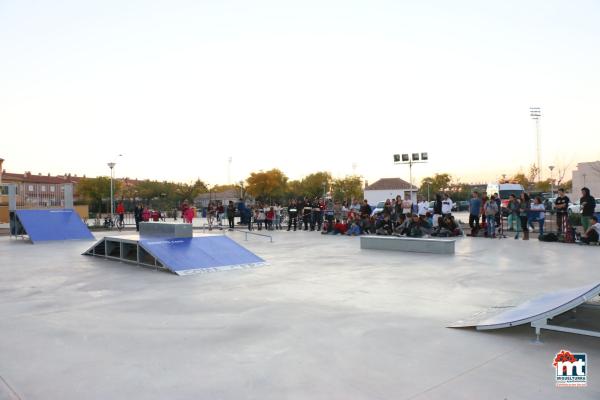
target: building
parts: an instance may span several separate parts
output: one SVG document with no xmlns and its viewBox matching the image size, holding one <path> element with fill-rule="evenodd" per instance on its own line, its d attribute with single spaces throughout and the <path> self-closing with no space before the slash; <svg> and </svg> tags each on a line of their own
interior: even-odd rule
<svg viewBox="0 0 600 400">
<path fill-rule="evenodd" d="M 411 184 L 399 178 L 382 178 L 372 184 L 365 187 L 364 192 L 364 197 L 370 205 L 375 205 L 380 201 L 384 201 L 388 199 L 393 199 L 400 195 L 402 199 L 406 198 L 411 192 Z M 413 199 L 414 197 L 414 193 L 418 190 L 416 186 L 413 186 Z"/>
<path fill-rule="evenodd" d="M 572 192 L 574 197 L 578 199 L 580 195 L 580 189 L 584 187 L 588 187 L 592 195 L 598 199 L 600 196 L 600 161 L 596 161 L 592 162 L 577 163 L 577 169 L 572 172 Z"/>
</svg>

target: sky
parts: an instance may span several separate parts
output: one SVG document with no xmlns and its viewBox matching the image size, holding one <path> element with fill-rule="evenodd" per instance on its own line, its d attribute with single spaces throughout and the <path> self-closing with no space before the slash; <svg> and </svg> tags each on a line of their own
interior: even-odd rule
<svg viewBox="0 0 600 400">
<path fill-rule="evenodd" d="M 253 171 L 279 168 L 293 180 L 315 171 L 327 170 L 337 177 L 358 173 L 371 182 L 383 177 L 409 177 L 408 166 L 392 164 L 394 153 L 429 152 L 429 163 L 412 166 L 414 182 L 436 173 L 449 173 L 461 182 L 485 182 L 526 170 L 536 159 L 536 129 L 528 108 L 535 105 L 543 109 L 540 124 L 543 178 L 549 177 L 548 165 L 572 168 L 579 162 L 600 160 L 600 2 L 595 0 L 565 1 L 471 1 L 331 0 L 111 1 L 62 1 L 0 0 L 0 156 L 7 171 L 61 174 L 67 172 L 88 176 L 109 175 L 108 162 L 116 161 L 115 176 L 188 182 L 198 178 L 213 185 L 241 181 Z"/>
</svg>

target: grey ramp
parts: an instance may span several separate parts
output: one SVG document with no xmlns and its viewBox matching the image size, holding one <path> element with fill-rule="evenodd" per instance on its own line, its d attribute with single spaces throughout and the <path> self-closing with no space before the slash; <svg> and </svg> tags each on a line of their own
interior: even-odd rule
<svg viewBox="0 0 600 400">
<path fill-rule="evenodd" d="M 478 313 L 467 319 L 457 321 L 449 326 L 453 328 L 461 328 L 474 327 L 479 330 L 484 330 L 497 329 L 521 325 L 542 320 L 550 319 L 563 313 L 579 306 L 600 294 L 600 284 L 596 283 L 575 288 L 570 288 L 548 293 L 522 303 L 516 306 L 497 307 Z"/>
<path fill-rule="evenodd" d="M 412 252 L 440 254 L 455 254 L 455 239 L 425 238 L 419 238 L 388 236 L 368 236 L 360 236 L 360 241 L 361 249 L 367 249 Z"/>
</svg>

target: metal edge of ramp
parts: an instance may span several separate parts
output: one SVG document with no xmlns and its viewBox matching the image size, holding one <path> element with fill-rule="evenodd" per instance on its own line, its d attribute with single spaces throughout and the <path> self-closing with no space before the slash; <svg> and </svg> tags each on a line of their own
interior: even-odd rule
<svg viewBox="0 0 600 400">
<path fill-rule="evenodd" d="M 176 270 L 169 267 L 169 263 L 150 249 L 140 240 L 139 246 L 159 261 L 165 268 L 179 276 L 193 275 L 233 269 L 241 269 L 265 266 L 269 264 L 264 261 L 252 263 L 247 263 L 233 264 L 211 267 L 205 267 L 193 268 L 182 270 Z M 230 238 L 226 238 L 241 248 L 249 252 L 246 248 Z M 192 237 L 192 239 L 203 239 L 200 237 Z M 183 238 L 171 238 L 174 240 L 178 240 Z M 160 238 L 163 240 L 171 240 L 166 238 Z M 256 256 L 258 258 L 262 260 L 260 257 Z"/>
<path fill-rule="evenodd" d="M 548 324 L 548 321 L 591 300 L 600 295 L 600 284 L 595 284 L 581 287 L 561 290 L 556 292 L 543 294 L 516 306 L 496 307 L 479 312 L 466 319 L 457 321 L 447 326 L 449 328 L 474 328 L 478 330 L 490 330 L 506 328 L 531 323 L 531 326 L 535 328 L 538 341 L 540 334 L 540 329 L 544 329 L 600 337 L 600 332 L 566 327 L 556 325 Z M 565 296 L 570 295 L 570 300 L 565 300 L 559 305 L 554 304 L 544 311 L 539 311 L 531 312 L 521 318 L 508 318 L 505 316 L 522 309 L 524 315 L 526 313 L 527 307 L 532 305 L 540 307 L 536 302 L 550 299 L 554 295 L 560 298 L 561 294 Z"/>
</svg>

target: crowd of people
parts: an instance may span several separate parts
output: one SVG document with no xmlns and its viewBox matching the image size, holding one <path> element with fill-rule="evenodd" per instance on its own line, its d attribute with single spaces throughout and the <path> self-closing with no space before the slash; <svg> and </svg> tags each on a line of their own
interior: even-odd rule
<svg viewBox="0 0 600 400">
<path fill-rule="evenodd" d="M 436 194 L 433 206 L 419 195 L 414 202 L 408 194 L 403 200 L 400 196 L 385 201 L 382 209 L 373 210 L 367 200 L 335 201 L 331 198 L 291 199 L 286 206 L 276 202 L 270 205 L 259 202 L 247 207 L 241 202 L 237 204 L 230 200 L 226 206 L 221 202 L 210 202 L 205 211 L 209 229 L 216 225 L 222 226 L 227 219 L 229 229 L 234 230 L 236 216 L 240 216 L 240 223 L 249 230 L 258 230 L 317 231 L 323 234 L 355 236 L 365 234 L 419 237 L 429 236 L 446 237 L 463 235 L 461 227 L 452 213 L 453 202 L 447 193 Z M 537 196 L 532 199 L 526 191 L 517 196 L 512 194 L 504 205 L 497 193 L 490 196 L 474 191 L 469 202 L 469 236 L 480 236 L 494 238 L 506 232 L 515 232 L 515 239 L 529 240 L 530 232 L 537 223 L 540 239 L 545 237 L 546 208 L 542 198 Z M 547 235 L 560 235 L 564 241 L 585 243 L 598 242 L 600 234 L 600 226 L 595 211 L 596 203 L 588 188 L 582 188 L 580 202 L 582 231 L 578 232 L 571 226 L 568 216 L 568 207 L 571 201 L 566 195 L 564 189 L 560 188 L 554 204 L 557 231 Z M 159 210 L 152 210 L 139 203 L 135 208 L 134 215 L 137 230 L 141 221 L 164 221 L 166 215 Z M 186 201 L 180 207 L 181 217 L 185 223 L 192 223 L 196 211 Z M 119 204 L 116 211 L 122 221 L 124 210 L 123 205 Z M 501 219 L 508 217 L 506 230 Z M 174 210 L 175 220 L 178 213 Z"/>
<path fill-rule="evenodd" d="M 600 226 L 595 212 L 596 202 L 589 189 L 585 187 L 581 189 L 580 208 L 582 231 L 578 233 L 571 224 L 568 217 L 568 207 L 571 201 L 566 195 L 564 189 L 560 188 L 554 204 L 554 209 L 556 213 L 556 220 L 557 232 L 545 236 L 544 230 L 546 214 L 546 208 L 541 197 L 537 196 L 532 199 L 527 192 L 521 192 L 519 197 L 511 194 L 506 205 L 507 220 L 508 226 L 507 231 L 516 231 L 514 239 L 518 239 L 522 236 L 522 240 L 529 240 L 530 232 L 538 224 L 539 237 L 543 240 L 547 237 L 555 237 L 557 241 L 560 235 L 565 242 L 579 242 L 583 243 L 598 242 L 598 237 L 600 233 Z M 501 201 L 497 193 L 488 198 L 485 192 L 481 195 L 475 190 L 469 202 L 469 225 L 471 229 L 470 236 L 478 236 L 483 230 L 483 236 L 493 238 L 499 233 L 503 233 L 501 221 L 503 211 Z"/>
<path fill-rule="evenodd" d="M 367 200 L 360 202 L 356 200 L 349 202 L 335 201 L 330 198 L 317 198 L 313 199 L 305 198 L 300 200 L 292 199 L 285 208 L 279 202 L 271 206 L 258 203 L 248 209 L 246 223 L 249 230 L 257 229 L 297 231 L 297 230 L 322 232 L 322 234 L 343 235 L 358 235 L 365 234 L 390 235 L 420 237 L 425 236 L 456 236 L 461 234 L 460 227 L 451 212 L 452 202 L 448 195 L 439 195 L 435 203 L 434 209 L 429 209 L 429 203 L 419 197 L 416 202 L 411 201 L 410 196 L 404 199 L 399 196 L 394 199 L 387 199 L 382 210 L 374 212 Z"/>
</svg>

